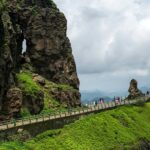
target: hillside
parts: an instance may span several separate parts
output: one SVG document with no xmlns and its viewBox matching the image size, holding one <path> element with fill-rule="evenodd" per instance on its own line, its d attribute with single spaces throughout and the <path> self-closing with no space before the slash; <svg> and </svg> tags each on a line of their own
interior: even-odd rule
<svg viewBox="0 0 150 150">
<path fill-rule="evenodd" d="M 54 150 L 58 149 L 61 150 L 114 150 L 128 150 L 133 149 L 137 150 L 142 149 L 147 150 L 149 149 L 148 145 L 148 141 L 150 141 L 150 125 L 149 127 L 150 121 L 150 103 L 148 103 L 143 106 L 127 106 L 122 107 L 112 110 L 107 111 L 94 115 L 94 114 L 83 118 L 70 125 L 66 126 L 62 129 L 58 130 L 48 131 L 40 135 L 35 138 L 24 143 L 18 142 L 3 143 L 0 147 L 0 150 L 21 150 L 19 149 L 26 150 L 43 150 L 47 149 Z"/>
</svg>

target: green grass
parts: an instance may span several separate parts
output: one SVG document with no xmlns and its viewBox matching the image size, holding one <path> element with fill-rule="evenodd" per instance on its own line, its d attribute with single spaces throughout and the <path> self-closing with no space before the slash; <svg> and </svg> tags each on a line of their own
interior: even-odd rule
<svg viewBox="0 0 150 150">
<path fill-rule="evenodd" d="M 47 84 L 49 89 L 52 89 L 56 88 L 60 90 L 61 92 L 61 90 L 64 91 L 78 91 L 71 86 L 66 84 L 58 84 L 57 82 L 57 84 L 48 80 L 46 80 L 46 84 Z"/>
<path fill-rule="evenodd" d="M 35 138 L 24 143 L 17 142 L 5 143 L 1 144 L 0 150 L 9 150 L 8 146 L 12 146 L 10 150 L 16 150 L 20 145 L 20 149 L 31 150 L 46 150 L 44 149 L 53 150 L 129 150 L 133 150 L 133 147 L 138 150 L 142 138 L 146 141 L 150 141 L 150 103 L 148 103 L 143 106 L 127 106 L 122 107 L 112 110 L 107 111 L 94 115 L 94 114 L 83 118 L 76 122 L 64 127 L 63 129 L 57 130 L 51 130 L 39 135 Z"/>
<path fill-rule="evenodd" d="M 50 90 L 68 91 L 74 92 L 78 91 L 72 87 L 68 85 L 62 84 L 57 84 L 48 80 L 45 79 L 47 88 L 44 87 L 34 81 L 33 81 L 32 77 L 32 73 L 28 70 L 22 70 L 21 72 L 17 74 L 17 79 L 19 87 L 21 88 L 25 96 L 26 95 L 30 95 L 34 97 L 36 97 L 38 92 L 41 91 L 44 93 L 44 108 L 41 113 L 42 114 L 52 114 L 58 112 L 62 112 L 66 111 L 66 107 L 65 104 L 59 104 L 61 103 L 50 94 Z M 23 117 L 27 117 L 31 115 L 30 114 L 29 112 L 26 108 L 22 108 L 21 112 L 21 116 Z"/>
<path fill-rule="evenodd" d="M 22 72 L 18 74 L 17 75 L 17 79 L 21 87 L 21 90 L 22 88 L 24 93 L 25 91 L 25 93 L 30 95 L 35 96 L 37 92 L 41 90 L 40 86 L 33 81 L 32 78 L 32 74 L 31 74 L 28 72 Z"/>
</svg>

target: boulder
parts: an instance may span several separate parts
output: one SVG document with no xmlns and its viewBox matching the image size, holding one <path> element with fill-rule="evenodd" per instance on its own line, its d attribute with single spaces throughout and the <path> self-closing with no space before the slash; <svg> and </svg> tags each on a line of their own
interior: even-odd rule
<svg viewBox="0 0 150 150">
<path fill-rule="evenodd" d="M 45 79 L 41 76 L 37 74 L 33 74 L 32 77 L 33 77 L 33 81 L 34 81 L 42 86 L 44 86 L 46 83 Z"/>
<path fill-rule="evenodd" d="M 43 110 L 44 106 L 44 93 L 41 91 L 36 91 L 38 92 L 34 93 L 34 95 L 24 94 L 23 103 L 24 107 L 25 107 L 29 110 L 30 114 L 34 115 L 38 114 Z"/>
<path fill-rule="evenodd" d="M 17 117 L 21 114 L 20 113 L 21 110 L 23 97 L 22 92 L 20 89 L 15 87 L 16 88 L 12 88 L 7 91 L 6 97 L 6 101 L 4 103 L 4 107 L 2 107 L 6 109 L 2 110 L 8 113 L 7 114 L 11 117 Z"/>
</svg>

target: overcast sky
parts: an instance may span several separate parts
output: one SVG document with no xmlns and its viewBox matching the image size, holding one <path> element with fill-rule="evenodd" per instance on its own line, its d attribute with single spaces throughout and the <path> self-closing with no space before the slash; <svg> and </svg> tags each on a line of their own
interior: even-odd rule
<svg viewBox="0 0 150 150">
<path fill-rule="evenodd" d="M 54 0 L 61 11 L 65 14 L 68 21 L 68 35 L 71 41 L 74 55 L 81 84 L 80 89 L 83 90 L 90 90 L 113 91 L 127 91 L 129 85 L 129 81 L 133 78 L 138 79 L 140 87 L 145 86 L 150 86 L 150 19 L 150 0 Z"/>
</svg>

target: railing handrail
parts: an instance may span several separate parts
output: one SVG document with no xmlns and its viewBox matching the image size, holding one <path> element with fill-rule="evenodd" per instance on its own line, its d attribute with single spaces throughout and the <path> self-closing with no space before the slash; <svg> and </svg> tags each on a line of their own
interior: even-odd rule
<svg viewBox="0 0 150 150">
<path fill-rule="evenodd" d="M 12 128 L 18 126 L 23 126 L 26 122 L 26 126 L 28 124 L 32 124 L 34 120 L 36 123 L 46 120 L 46 121 L 49 120 L 57 118 L 67 117 L 70 116 L 82 114 L 93 112 L 100 110 L 103 110 L 116 107 L 130 104 L 130 105 L 134 104 L 140 100 L 143 100 L 143 102 L 148 101 L 146 100 L 150 97 L 148 96 L 143 96 L 145 97 L 140 97 L 136 99 L 132 100 L 128 100 L 128 99 L 121 101 L 120 100 L 117 104 L 115 101 L 111 101 L 98 104 L 96 106 L 89 108 L 91 107 L 81 107 L 81 109 L 77 110 L 74 109 L 70 111 L 66 111 L 62 113 L 61 112 L 57 112 L 53 114 L 49 113 L 45 114 L 36 115 L 28 117 L 26 117 L 18 119 L 14 119 L 6 121 L 4 121 L 0 122 L 0 126 L 0 130 L 6 130 L 10 128 Z M 1 128 L 1 127 L 5 126 L 3 127 L 5 128 Z M 18 124 L 21 123 L 20 125 Z M 13 126 L 10 126 L 11 125 Z"/>
</svg>

